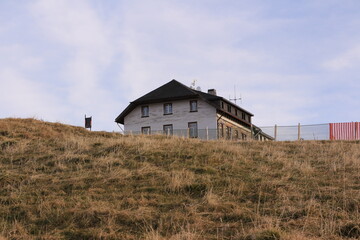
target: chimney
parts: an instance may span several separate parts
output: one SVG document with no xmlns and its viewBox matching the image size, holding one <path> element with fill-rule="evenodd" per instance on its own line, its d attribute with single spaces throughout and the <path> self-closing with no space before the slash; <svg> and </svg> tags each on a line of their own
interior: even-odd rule
<svg viewBox="0 0 360 240">
<path fill-rule="evenodd" d="M 208 89 L 208 94 L 215 95 L 216 97 L 217 94 L 215 89 Z"/>
</svg>

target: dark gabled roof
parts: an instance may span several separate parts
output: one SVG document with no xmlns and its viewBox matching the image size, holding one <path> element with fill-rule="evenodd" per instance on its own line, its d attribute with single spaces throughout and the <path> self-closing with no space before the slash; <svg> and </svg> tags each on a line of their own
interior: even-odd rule
<svg viewBox="0 0 360 240">
<path fill-rule="evenodd" d="M 198 93 L 194 90 L 173 79 L 169 82 L 141 97 L 132 102 L 133 103 L 141 104 L 145 103 L 154 102 L 158 102 L 164 100 L 171 99 L 181 99 L 190 97 L 198 97 Z"/>
<path fill-rule="evenodd" d="M 192 89 L 177 81 L 174 79 L 169 82 L 150 92 L 130 103 L 126 109 L 114 120 L 118 123 L 124 124 L 124 117 L 128 114 L 139 105 L 145 104 L 162 102 L 169 101 L 186 99 L 195 98 L 200 98 L 207 102 L 218 110 L 222 111 L 215 101 L 221 100 L 253 116 L 253 114 L 245 110 L 225 99 L 219 96 L 214 95 L 206 93 Z"/>
<path fill-rule="evenodd" d="M 169 82 L 150 92 L 130 103 L 130 104 L 114 121 L 118 123 L 124 124 L 124 119 L 126 115 L 139 105 L 144 104 L 161 102 L 166 101 L 178 100 L 192 98 L 198 98 L 199 94 L 194 90 L 173 79 Z"/>
</svg>

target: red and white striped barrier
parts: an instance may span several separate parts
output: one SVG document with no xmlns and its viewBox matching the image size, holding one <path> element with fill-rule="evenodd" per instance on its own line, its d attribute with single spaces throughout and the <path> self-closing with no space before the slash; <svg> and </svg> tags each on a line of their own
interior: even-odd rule
<svg viewBox="0 0 360 240">
<path fill-rule="evenodd" d="M 358 122 L 350 122 L 346 123 L 330 123 L 330 140 L 360 140 L 360 123 Z"/>
</svg>

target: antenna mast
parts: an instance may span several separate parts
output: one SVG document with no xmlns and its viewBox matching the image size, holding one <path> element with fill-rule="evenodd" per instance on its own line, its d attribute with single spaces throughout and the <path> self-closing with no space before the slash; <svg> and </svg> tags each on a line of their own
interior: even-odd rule
<svg viewBox="0 0 360 240">
<path fill-rule="evenodd" d="M 236 97 L 236 87 L 234 84 L 234 97 L 232 100 L 231 98 L 228 100 L 233 101 L 234 101 L 235 105 L 237 103 L 237 99 L 238 101 L 239 99 L 241 104 L 242 102 L 241 94 L 239 98 Z"/>
<path fill-rule="evenodd" d="M 196 84 L 197 80 L 195 79 L 194 79 L 191 84 L 190 88 L 195 89 Z"/>
</svg>

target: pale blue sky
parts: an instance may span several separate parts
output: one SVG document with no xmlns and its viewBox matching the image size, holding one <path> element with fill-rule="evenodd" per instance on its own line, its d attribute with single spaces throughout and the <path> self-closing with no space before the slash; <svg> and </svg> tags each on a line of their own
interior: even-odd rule
<svg viewBox="0 0 360 240">
<path fill-rule="evenodd" d="M 204 92 L 211 87 L 217 89 L 218 94 L 227 98 L 234 95 L 234 85 L 243 99 L 240 106 L 255 114 L 254 123 L 260 126 L 308 124 L 317 123 L 360 121 L 360 0 L 304 0 L 200 1 L 118 1 L 52 0 L 24 1 L 0 0 L 0 118 L 11 117 L 30 117 L 82 126 L 84 114 L 93 116 L 93 130 L 118 131 L 113 119 L 132 101 L 174 78 L 188 86 L 195 79 Z"/>
</svg>

